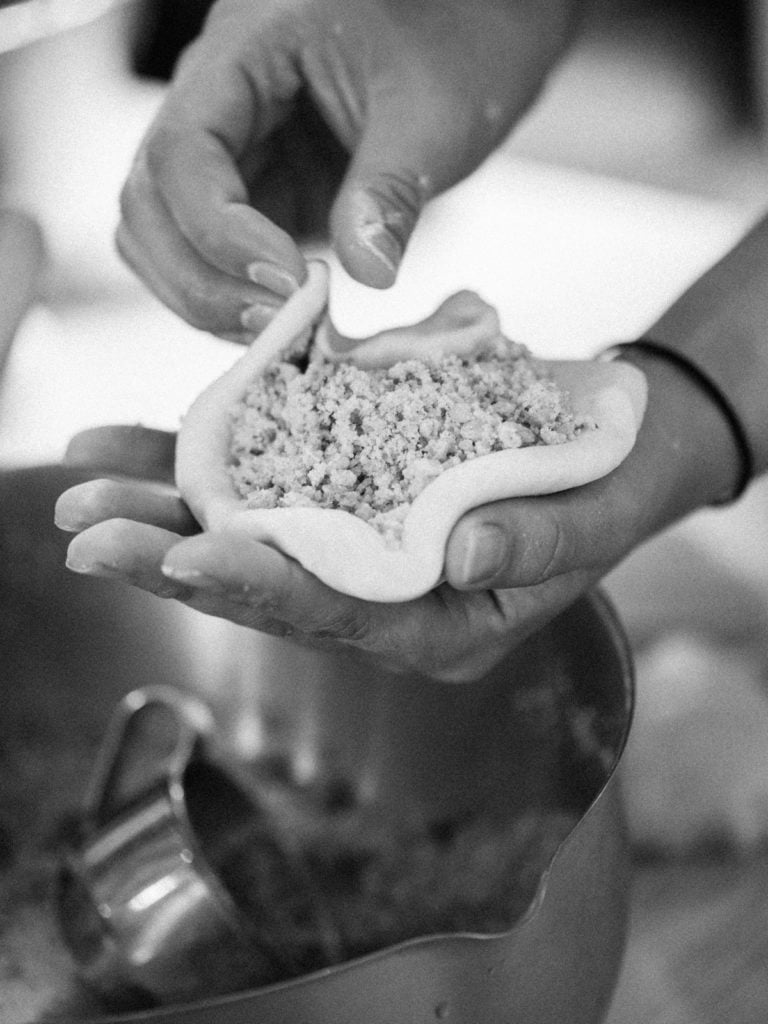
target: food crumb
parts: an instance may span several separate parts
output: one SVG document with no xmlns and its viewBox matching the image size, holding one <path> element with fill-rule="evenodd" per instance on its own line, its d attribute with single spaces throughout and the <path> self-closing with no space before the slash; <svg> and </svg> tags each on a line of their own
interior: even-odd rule
<svg viewBox="0 0 768 1024">
<path fill-rule="evenodd" d="M 414 499 L 442 472 L 467 460 L 502 450 L 565 443 L 596 424 L 589 418 L 575 414 L 564 391 L 545 374 L 525 346 L 499 337 L 491 349 L 468 359 L 451 353 L 436 361 L 414 358 L 400 361 L 386 368 L 361 369 L 349 361 L 333 362 L 318 354 L 294 353 L 272 364 L 251 384 L 233 412 L 230 471 L 237 491 L 249 508 L 316 507 L 348 510 L 378 530 L 391 547 L 400 544 L 404 520 Z"/>
</svg>

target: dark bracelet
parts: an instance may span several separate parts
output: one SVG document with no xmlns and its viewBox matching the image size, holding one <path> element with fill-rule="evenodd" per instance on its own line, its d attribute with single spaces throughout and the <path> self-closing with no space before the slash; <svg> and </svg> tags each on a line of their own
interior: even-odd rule
<svg viewBox="0 0 768 1024">
<path fill-rule="evenodd" d="M 700 385 L 718 407 L 730 426 L 740 457 L 741 470 L 734 492 L 726 498 L 715 502 L 716 505 L 724 505 L 736 501 L 744 492 L 755 474 L 755 460 L 753 450 L 746 430 L 739 414 L 730 400 L 713 378 L 700 366 L 686 355 L 651 339 L 642 338 L 632 342 L 620 343 L 612 346 L 604 353 L 605 358 L 615 357 L 632 350 L 645 351 L 665 359 L 685 372 Z"/>
</svg>

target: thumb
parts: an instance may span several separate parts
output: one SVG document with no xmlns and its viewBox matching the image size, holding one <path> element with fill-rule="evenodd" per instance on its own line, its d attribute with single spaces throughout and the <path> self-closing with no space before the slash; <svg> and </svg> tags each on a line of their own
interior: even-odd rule
<svg viewBox="0 0 768 1024">
<path fill-rule="evenodd" d="M 373 109 L 331 211 L 330 226 L 334 248 L 343 266 L 352 277 L 369 287 L 386 288 L 393 284 L 406 247 L 427 199 L 438 189 L 445 187 L 446 157 L 434 143 L 435 127 L 397 103 L 389 107 Z"/>
<path fill-rule="evenodd" d="M 446 576 L 451 585 L 461 590 L 534 586 L 559 575 L 577 571 L 611 567 L 626 553 L 634 542 L 628 535 L 625 518 L 611 514 L 609 496 L 601 489 L 602 501 L 595 500 L 588 485 L 581 494 L 569 492 L 543 497 L 498 502 L 474 510 L 462 518 L 451 533 L 446 552 Z"/>
<path fill-rule="evenodd" d="M 377 288 L 386 288 L 393 285 L 407 245 L 428 195 L 427 178 L 405 160 L 398 163 L 389 160 L 378 166 L 366 165 L 357 160 L 344 181 L 331 215 L 331 235 L 335 251 L 346 271 L 363 284 Z"/>
<path fill-rule="evenodd" d="M 386 288 L 394 283 L 404 252 L 427 200 L 459 182 L 479 166 L 498 141 L 495 125 L 479 122 L 470 103 L 462 110 L 449 93 L 440 95 L 434 83 L 419 81 L 396 99 L 371 110 L 369 120 L 352 159 L 330 214 L 331 241 L 343 266 L 353 278 L 371 287 Z M 418 99 L 409 104 L 407 100 L 415 95 Z"/>
</svg>

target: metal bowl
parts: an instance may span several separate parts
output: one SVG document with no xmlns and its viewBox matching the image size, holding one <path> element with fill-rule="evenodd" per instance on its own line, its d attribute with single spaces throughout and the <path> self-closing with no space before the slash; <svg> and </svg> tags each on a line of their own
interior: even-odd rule
<svg viewBox="0 0 768 1024">
<path fill-rule="evenodd" d="M 628 851 L 615 774 L 630 726 L 633 698 L 632 663 L 621 627 L 602 595 L 584 597 L 528 641 L 487 678 L 473 685 L 449 685 L 373 672 L 358 660 L 316 655 L 242 631 L 236 667 L 242 678 L 230 690 L 233 663 L 221 664 L 216 712 L 233 722 L 243 710 L 250 716 L 252 756 L 281 761 L 301 778 L 343 778 L 362 800 L 444 816 L 481 806 L 511 821 L 556 813 L 573 814 L 574 825 L 553 854 L 537 866 L 524 909 L 492 933 L 425 935 L 289 981 L 178 1006 L 111 1010 L 74 996 L 71 977 L 50 993 L 46 1019 L 154 1024 L 399 1024 L 411 1022 L 598 1024 L 611 998 L 623 951 L 628 899 Z M 189 624 L 202 618 L 175 606 L 106 582 L 77 578 L 63 569 L 64 539 L 49 525 L 55 496 L 73 482 L 73 474 L 56 468 L 9 472 L 0 478 L 0 524 L 3 562 L 0 601 L 3 689 L 11 713 L 3 715 L 1 742 L 12 764 L 0 783 L 14 858 L 5 879 L 34 862 L 43 877 L 62 817 L 74 810 L 114 704 L 130 689 L 159 682 L 200 691 L 200 645 L 206 634 Z M 0 953 L 8 952 L 8 932 L 0 935 Z M 44 1016 L 31 1002 L 27 1021 Z M 15 901 L 26 890 L 17 880 Z"/>
</svg>

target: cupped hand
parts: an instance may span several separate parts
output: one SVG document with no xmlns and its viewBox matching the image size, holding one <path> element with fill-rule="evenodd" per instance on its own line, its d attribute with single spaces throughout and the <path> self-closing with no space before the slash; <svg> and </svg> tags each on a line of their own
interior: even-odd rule
<svg viewBox="0 0 768 1024">
<path fill-rule="evenodd" d="M 248 627 L 323 648 L 353 647 L 375 658 L 391 670 L 417 672 L 446 681 L 467 681 L 481 677 L 517 644 L 587 590 L 639 543 L 694 509 L 707 504 L 731 486 L 738 462 L 731 431 L 708 396 L 674 366 L 640 353 L 635 359 L 649 379 L 649 405 L 634 450 L 612 474 L 589 485 L 556 495 L 494 503 L 472 511 L 454 527 L 446 552 L 447 581 L 423 598 L 403 604 L 377 604 L 336 593 L 277 550 L 237 533 L 202 533 L 172 486 L 174 436 L 138 428 L 100 428 L 77 436 L 69 447 L 69 464 L 110 472 L 114 477 L 85 482 L 62 494 L 56 509 L 59 527 L 78 533 L 69 546 L 68 564 L 74 571 L 117 579 Z"/>
<path fill-rule="evenodd" d="M 374 658 L 391 671 L 420 673 L 449 682 L 481 678 L 516 643 L 570 602 L 593 581 L 590 573 L 576 571 L 518 591 L 481 590 L 465 594 L 446 583 L 419 600 L 401 604 L 384 604 L 362 601 L 333 591 L 281 552 L 238 533 L 202 533 L 172 486 L 174 435 L 139 428 L 103 427 L 78 435 L 69 446 L 68 464 L 114 475 L 78 484 L 64 493 L 57 502 L 56 521 L 61 528 L 79 534 L 70 543 L 67 564 L 73 571 L 117 580 L 245 626 L 318 648 L 352 647 Z"/>
<path fill-rule="evenodd" d="M 127 262 L 162 301 L 191 324 L 224 337 L 247 340 L 259 331 L 305 276 L 304 260 L 296 240 L 328 237 L 349 274 L 366 285 L 390 286 L 425 200 L 466 177 L 497 146 L 532 101 L 572 33 L 583 0 L 262 0 L 217 0 L 201 34 L 184 55 L 162 107 L 146 135 L 123 190 L 118 246 Z"/>
</svg>

